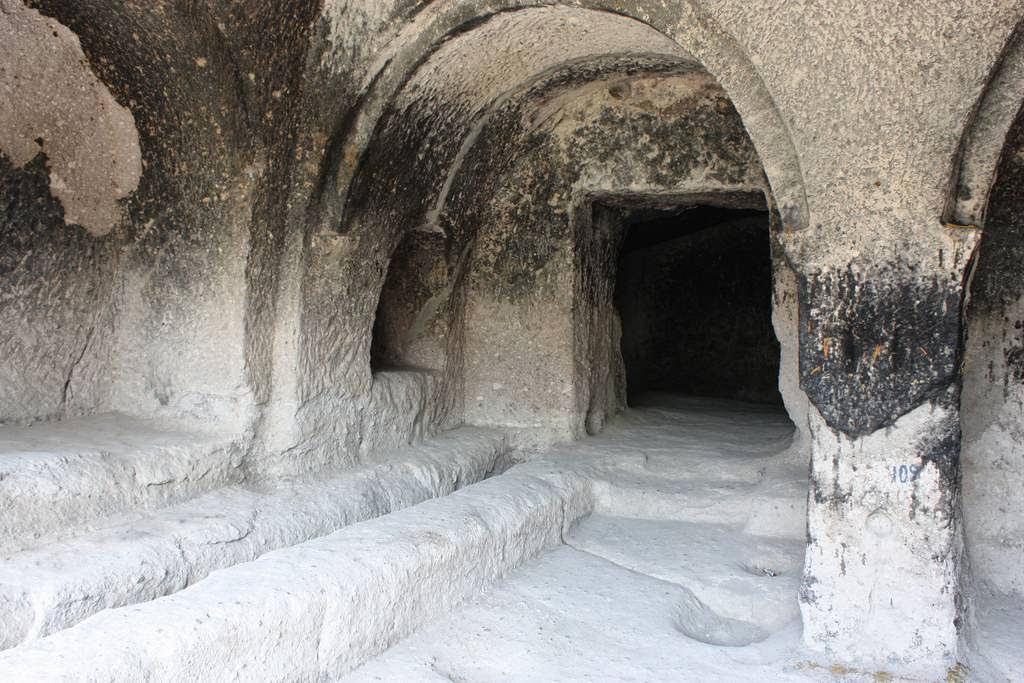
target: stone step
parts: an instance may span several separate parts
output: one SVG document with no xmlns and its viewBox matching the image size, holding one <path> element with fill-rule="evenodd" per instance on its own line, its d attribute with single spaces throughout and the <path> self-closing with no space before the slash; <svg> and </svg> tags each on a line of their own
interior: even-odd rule
<svg viewBox="0 0 1024 683">
<path fill-rule="evenodd" d="M 253 560 L 268 551 L 297 544 L 360 521 L 383 515 L 451 492 L 486 477 L 507 455 L 507 438 L 501 431 L 462 427 L 431 440 L 379 456 L 373 462 L 357 468 L 278 483 L 258 490 L 233 485 L 157 511 L 122 515 L 89 532 L 9 555 L 0 566 L 0 647 L 7 648 L 69 627 L 102 610 L 143 602 L 179 591 L 218 569 Z"/>
<path fill-rule="evenodd" d="M 146 603 L 103 611 L 66 630 L 0 653 L 0 669 L 8 680 L 58 681 L 99 680 L 330 680 L 344 674 L 446 612 L 543 551 L 557 546 L 573 524 L 593 511 L 593 495 L 588 478 L 526 463 L 500 476 L 386 516 L 353 525 L 314 540 L 265 554 L 257 560 L 219 570 L 187 589 Z"/>
<path fill-rule="evenodd" d="M 614 516 L 701 523 L 734 525 L 751 534 L 772 537 L 804 539 L 806 534 L 807 477 L 769 477 L 754 483 L 726 479 L 687 479 L 671 480 L 655 475 L 630 475 L 616 474 L 601 481 L 598 487 L 600 508 L 603 513 Z"/>
<path fill-rule="evenodd" d="M 68 534 L 119 512 L 163 507 L 241 481 L 242 440 L 235 435 L 209 434 L 171 430 L 156 423 L 119 414 L 107 414 L 25 427 L 3 427 L 0 431 L 0 553 L 8 553 L 34 545 L 41 537 L 59 533 Z"/>
</svg>

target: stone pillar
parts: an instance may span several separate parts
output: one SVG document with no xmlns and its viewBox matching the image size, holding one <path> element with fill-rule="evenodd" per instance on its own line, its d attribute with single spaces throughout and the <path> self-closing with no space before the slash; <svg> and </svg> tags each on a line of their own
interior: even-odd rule
<svg viewBox="0 0 1024 683">
<path fill-rule="evenodd" d="M 800 599 L 806 644 L 834 659 L 864 670 L 943 678 L 956 660 L 962 613 L 961 580 L 963 557 L 959 487 L 960 418 L 959 414 L 961 333 L 965 272 L 976 238 L 957 241 L 957 248 L 911 264 L 867 267 L 862 264 L 820 269 L 800 276 L 800 383 L 813 405 L 809 417 L 812 453 L 806 564 Z"/>
<path fill-rule="evenodd" d="M 852 666 L 920 675 L 928 678 L 943 677 L 956 658 L 961 615 L 960 580 L 963 556 L 958 486 L 955 481 L 960 439 L 958 410 L 940 400 L 926 402 L 883 430 L 855 439 L 830 428 L 818 412 L 811 410 L 812 458 L 808 519 L 809 540 L 801 599 L 806 644 Z"/>
</svg>

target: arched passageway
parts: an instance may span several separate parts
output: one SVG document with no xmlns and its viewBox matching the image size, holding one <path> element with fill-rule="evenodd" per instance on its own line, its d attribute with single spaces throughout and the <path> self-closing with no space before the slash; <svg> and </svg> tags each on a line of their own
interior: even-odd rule
<svg viewBox="0 0 1024 683">
<path fill-rule="evenodd" d="M 992 667 L 991 675 L 1012 678 L 1024 669 L 1024 664 L 1003 653 L 992 657 L 990 650 L 1002 631 L 1024 622 L 1024 570 L 1020 561 L 1024 550 L 1024 500 L 1019 493 L 1024 485 L 1024 345 L 1024 116 L 1018 116 L 1006 138 L 984 214 L 983 236 L 977 252 L 966 318 L 962 407 L 962 490 L 965 541 L 968 553 L 974 604 L 971 638 L 980 644 L 985 667 Z"/>
<path fill-rule="evenodd" d="M 710 75 L 675 41 L 645 24 L 617 14 L 575 8 L 545 7 L 499 12 L 430 51 L 383 110 L 345 195 L 347 241 L 357 241 L 351 258 L 384 263 L 404 231 L 417 230 L 443 245 L 444 263 L 433 299 L 406 315 L 419 326 L 447 330 L 432 367 L 446 377 L 452 405 L 471 423 L 515 427 L 527 441 L 538 443 L 592 432 L 617 409 L 606 379 L 611 356 L 601 350 L 608 318 L 583 320 L 593 303 L 584 282 L 586 239 L 577 239 L 590 223 L 590 205 L 611 194 L 769 193 L 761 162 L 731 101 Z M 312 333 L 311 348 L 328 352 L 343 336 L 330 337 L 334 316 Z M 383 284 L 383 297 L 373 305 L 386 318 L 392 288 Z M 310 268 L 314 280 L 337 270 L 337 263 L 324 272 L 314 258 Z M 368 317 L 374 309 L 362 304 L 356 317 Z M 388 334 L 378 321 L 376 340 Z M 380 365 L 381 344 L 372 352 Z"/>
<path fill-rule="evenodd" d="M 686 618 L 688 639 L 725 618 L 724 645 L 745 647 L 795 623 L 805 527 L 807 453 L 784 409 L 779 375 L 785 373 L 786 402 L 797 401 L 795 364 L 779 362 L 795 345 L 796 302 L 776 237 L 782 226 L 760 158 L 734 105 L 719 83 L 676 43 L 647 25 L 622 16 L 574 8 L 546 7 L 499 13 L 446 41 L 426 57 L 384 110 L 348 191 L 344 239 L 360 257 L 380 266 L 379 298 L 358 313 L 375 332 L 368 352 L 373 390 L 396 369 L 433 372 L 435 396 L 452 422 L 504 430 L 523 454 L 548 452 L 555 443 L 592 436 L 580 446 L 620 474 L 607 474 L 609 497 L 576 540 L 601 557 L 642 551 L 593 543 L 606 528 L 631 529 L 681 562 L 690 556 L 688 538 L 722 537 L 721 548 L 692 560 L 702 568 L 678 580 L 713 606 Z M 672 491 L 650 508 L 620 475 L 635 470 L 637 452 L 659 452 L 647 469 L 647 486 Z M 662 393 L 655 406 L 626 411 L 628 387 Z M 743 590 L 710 595 L 715 573 L 730 576 Z M 644 520 L 662 520 L 663 526 L 640 529 Z M 717 509 L 714 519 L 694 509 Z"/>
<path fill-rule="evenodd" d="M 966 629 L 970 665 L 981 677 L 1015 679 L 1024 674 L 1024 659 L 1014 648 L 1005 646 L 1004 633 L 1018 631 L 1024 620 L 1024 572 L 1020 561 L 1024 547 L 1024 509 L 1019 492 L 1024 483 L 1024 429 L 1024 265 L 1024 113 L 1020 107 L 1024 93 L 1024 35 L 1018 26 L 1005 42 L 960 141 L 943 218 L 946 225 L 977 233 L 980 237 L 974 252 L 963 321 L 964 329 L 959 467 L 964 541 L 967 556 L 965 581 Z"/>
</svg>

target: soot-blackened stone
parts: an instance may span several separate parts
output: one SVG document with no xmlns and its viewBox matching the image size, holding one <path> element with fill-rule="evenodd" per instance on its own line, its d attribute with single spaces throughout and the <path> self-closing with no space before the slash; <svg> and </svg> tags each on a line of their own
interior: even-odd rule
<svg viewBox="0 0 1024 683">
<path fill-rule="evenodd" d="M 936 278 L 902 277 L 885 273 L 870 275 L 848 271 L 827 271 L 800 278 L 800 385 L 831 427 L 852 436 L 863 436 L 895 422 L 902 415 L 951 386 L 957 376 L 962 295 L 959 288 L 941 282 Z"/>
</svg>

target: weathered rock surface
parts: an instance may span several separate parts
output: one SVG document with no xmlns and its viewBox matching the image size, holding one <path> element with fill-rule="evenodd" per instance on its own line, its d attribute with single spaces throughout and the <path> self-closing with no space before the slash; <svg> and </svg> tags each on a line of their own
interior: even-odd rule
<svg viewBox="0 0 1024 683">
<path fill-rule="evenodd" d="M 19 552 L 6 552 L 0 565 L 0 620 L 5 626 L 0 648 L 10 647 L 66 628 L 102 610 L 144 602 L 184 589 L 217 569 L 252 560 L 267 552 L 331 533 L 338 529 L 444 495 L 481 480 L 503 465 L 508 448 L 506 436 L 498 432 L 465 427 L 416 446 L 371 456 L 362 467 L 321 474 L 317 479 L 286 480 L 256 489 L 233 485 L 148 513 L 121 514 L 93 524 L 93 530 L 72 532 L 67 527 Z M 75 508 L 68 514 L 79 520 L 98 510 Z M 112 488 L 117 482 L 96 479 L 97 486 Z M 39 501 L 39 497 L 25 491 L 21 498 Z M 11 519 L 32 518 L 12 513 Z"/>
<path fill-rule="evenodd" d="M 626 404 L 632 364 L 614 291 L 626 226 L 640 217 L 703 206 L 740 206 L 767 212 L 765 268 L 755 299 L 773 307 L 746 314 L 763 334 L 742 361 L 723 371 L 744 324 L 714 312 L 694 335 L 668 332 L 688 344 L 655 373 L 699 364 L 706 393 L 775 398 L 773 381 L 797 430 L 785 461 L 811 470 L 802 610 L 805 643 L 850 667 L 879 666 L 939 678 L 963 656 L 979 603 L 1022 595 L 1022 477 L 1021 101 L 1024 96 L 1024 5 L 1015 0 L 860 3 L 771 3 L 740 0 L 439 0 L 429 3 L 370 0 L 0 0 L 0 444 L 1 548 L 19 548 L 38 535 L 94 533 L 110 515 L 159 515 L 197 497 L 225 496 L 339 468 L 360 468 L 377 455 L 468 424 L 498 428 L 523 451 L 599 433 Z M 622 486 L 616 496 L 671 519 L 705 507 L 739 522 L 733 487 L 758 506 L 745 530 L 795 524 L 805 512 L 788 504 L 795 483 L 717 485 L 704 492 Z M 449 538 L 471 558 L 477 541 Z M 675 314 L 657 318 L 681 326 L 697 316 Z M 296 606 L 270 590 L 282 615 Z M 225 520 L 219 536 L 230 537 L 241 522 Z M 313 595 L 320 579 L 308 571 L 302 580 Z M 901 600 L 884 601 L 900 575 Z"/>
</svg>

